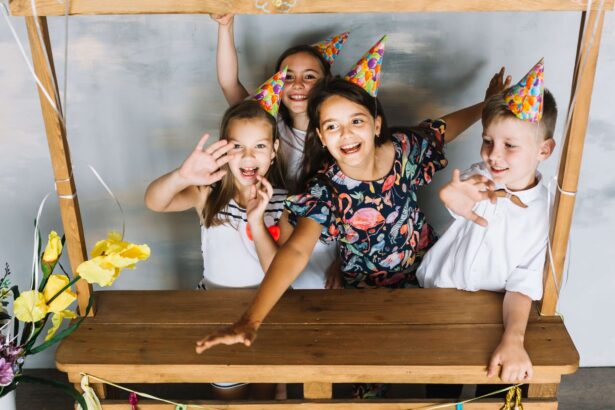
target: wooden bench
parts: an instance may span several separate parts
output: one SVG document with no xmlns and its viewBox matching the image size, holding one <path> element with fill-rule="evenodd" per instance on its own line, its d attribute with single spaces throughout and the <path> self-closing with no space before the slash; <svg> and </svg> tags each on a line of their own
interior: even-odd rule
<svg viewBox="0 0 615 410">
<path fill-rule="evenodd" d="M 230 324 L 241 315 L 254 294 L 253 290 L 179 291 L 108 291 L 96 293 L 98 310 L 96 316 L 86 318 L 79 329 L 60 344 L 56 354 L 57 368 L 67 373 L 71 383 L 79 384 L 81 371 L 117 383 L 189 383 L 234 381 L 304 383 L 304 400 L 267 403 L 239 403 L 229 406 L 207 401 L 199 403 L 222 408 L 252 409 L 269 408 L 414 408 L 438 402 L 422 400 L 360 401 L 331 399 L 332 383 L 373 382 L 402 383 L 446 383 L 491 384 L 500 380 L 486 378 L 486 365 L 502 334 L 502 295 L 489 292 L 472 293 L 446 289 L 288 291 L 264 323 L 253 346 L 218 346 L 198 356 L 194 351 L 195 341 L 222 325 Z M 526 346 L 534 365 L 535 374 L 524 404 L 525 409 L 557 409 L 556 394 L 561 375 L 572 373 L 578 368 L 579 356 L 560 318 L 554 316 L 542 317 L 533 308 L 526 335 Z M 502 400 L 490 399 L 466 405 L 469 409 L 499 409 Z M 139 408 L 173 408 L 172 405 L 140 401 Z M 105 409 L 126 408 L 126 402 L 103 401 Z M 96 386 L 99 394 L 104 395 L 104 387 Z"/>
</svg>

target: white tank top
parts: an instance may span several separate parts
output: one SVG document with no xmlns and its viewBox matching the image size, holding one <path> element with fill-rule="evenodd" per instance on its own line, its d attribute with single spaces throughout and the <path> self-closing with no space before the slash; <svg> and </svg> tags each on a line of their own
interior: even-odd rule
<svg viewBox="0 0 615 410">
<path fill-rule="evenodd" d="M 264 277 L 264 272 L 259 261 L 254 242 L 247 236 L 247 212 L 233 200 L 218 215 L 228 219 L 227 223 L 206 228 L 201 224 L 201 237 L 204 266 L 203 278 L 198 288 L 212 289 L 217 288 L 237 288 L 258 287 Z M 283 204 L 288 192 L 280 189 L 274 189 L 274 193 L 265 211 L 264 218 L 265 225 L 269 227 L 277 225 L 283 210 Z"/>
</svg>

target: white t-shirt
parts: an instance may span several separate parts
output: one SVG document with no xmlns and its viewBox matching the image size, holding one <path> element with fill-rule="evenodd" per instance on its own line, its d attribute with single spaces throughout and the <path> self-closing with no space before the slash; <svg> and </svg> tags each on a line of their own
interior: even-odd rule
<svg viewBox="0 0 615 410">
<path fill-rule="evenodd" d="M 295 289 L 323 289 L 325 285 L 325 275 L 326 271 L 337 258 L 337 243 L 332 243 L 328 244 L 318 241 L 314 249 L 307 266 L 302 273 L 293 283 L 292 287 Z M 299 176 L 305 141 L 306 132 L 296 129 L 291 129 L 280 119 L 278 122 L 278 129 L 280 141 L 280 153 L 285 160 L 288 167 L 287 172 L 287 178 L 291 180 L 291 183 L 296 183 Z"/>
<path fill-rule="evenodd" d="M 513 192 L 529 207 L 523 209 L 506 198 L 498 198 L 495 205 L 488 200 L 479 202 L 473 211 L 488 221 L 488 226 L 484 227 L 453 214 L 455 221 L 427 253 L 417 271 L 417 279 L 422 287 L 454 288 L 471 291 L 483 290 L 520 292 L 534 300 L 540 299 L 542 295 L 543 272 L 549 228 L 547 217 L 548 195 L 539 173 L 537 172 L 538 184 L 534 187 L 524 191 Z M 492 178 L 483 162 L 474 165 L 462 174 L 462 180 L 476 173 Z M 505 187 L 496 185 L 496 190 Z"/>
<path fill-rule="evenodd" d="M 246 210 L 238 205 L 235 201 L 231 201 L 219 214 L 229 219 L 227 223 L 206 228 L 201 224 L 202 251 L 204 262 L 203 278 L 199 284 L 199 288 L 211 289 L 216 288 L 241 288 L 258 287 L 264 277 L 264 272 L 259 261 L 254 242 L 248 237 L 247 230 L 248 225 Z M 264 213 L 264 222 L 267 227 L 277 225 L 283 210 L 283 202 L 288 194 L 285 190 L 274 189 L 274 193 Z"/>
</svg>

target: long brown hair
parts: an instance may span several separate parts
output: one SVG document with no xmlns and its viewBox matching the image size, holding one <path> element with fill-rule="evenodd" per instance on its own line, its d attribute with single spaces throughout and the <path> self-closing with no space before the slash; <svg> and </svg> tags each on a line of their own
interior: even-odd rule
<svg viewBox="0 0 615 410">
<path fill-rule="evenodd" d="M 340 96 L 366 108 L 373 117 L 381 116 L 381 130 L 379 138 L 375 138 L 375 145 L 379 146 L 392 139 L 382 107 L 378 99 L 372 96 L 362 88 L 340 77 L 321 81 L 313 88 L 308 104 L 309 124 L 305 143 L 304 152 L 298 186 L 301 191 L 305 189 L 308 181 L 320 171 L 332 165 L 335 161 L 327 149 L 323 147 L 317 135 L 316 130 L 320 125 L 320 107 L 329 97 Z"/>
<path fill-rule="evenodd" d="M 202 220 L 205 227 L 209 227 L 227 223 L 228 219 L 220 215 L 220 212 L 225 209 L 236 194 L 234 178 L 227 164 L 222 168 L 227 171 L 223 178 L 211 186 L 211 191 L 203 207 L 202 214 Z M 249 119 L 262 120 L 269 124 L 271 128 L 272 141 L 275 143 L 277 136 L 276 120 L 261 107 L 258 102 L 251 100 L 246 100 L 228 108 L 223 117 L 220 127 L 220 139 L 228 140 L 232 121 Z M 277 155 L 276 155 L 265 177 L 269 179 L 274 186 L 284 188 L 284 180 L 281 165 Z"/>
<path fill-rule="evenodd" d="M 279 57 L 276 64 L 276 71 L 282 69 L 281 65 L 284 59 L 292 55 L 300 53 L 307 53 L 318 60 L 323 71 L 324 75 L 323 79 L 331 79 L 331 69 L 330 65 L 318 51 L 313 46 L 307 45 L 298 45 L 285 50 Z M 282 102 L 280 105 L 279 116 L 292 132 L 293 126 L 293 122 L 288 109 Z"/>
</svg>

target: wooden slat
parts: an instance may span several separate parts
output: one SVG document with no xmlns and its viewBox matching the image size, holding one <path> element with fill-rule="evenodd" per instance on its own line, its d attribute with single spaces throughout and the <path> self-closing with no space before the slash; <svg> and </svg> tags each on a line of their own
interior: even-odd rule
<svg viewBox="0 0 615 410">
<path fill-rule="evenodd" d="M 331 399 L 333 396 L 331 383 L 324 383 L 312 382 L 310 383 L 304 383 L 303 390 L 303 395 L 305 399 Z"/>
<path fill-rule="evenodd" d="M 580 171 L 584 143 L 588 121 L 596 67 L 604 19 L 604 11 L 600 13 L 592 12 L 583 18 L 581 25 L 581 33 L 585 23 L 587 28 L 578 48 L 577 61 L 582 63 L 576 66 L 572 85 L 577 85 L 576 96 L 576 104 L 573 111 L 569 130 L 565 138 L 558 176 L 558 185 L 566 192 L 576 193 Z M 546 315 L 554 315 L 556 310 L 558 298 L 557 289 L 561 283 L 575 202 L 575 196 L 563 195 L 558 191 L 556 195 L 553 210 L 554 216 L 551 226 L 551 234 L 552 252 L 555 269 L 554 273 L 550 262 L 546 264 L 544 280 L 544 294 L 541 306 L 541 314 Z"/>
<path fill-rule="evenodd" d="M 298 290 L 288 291 L 267 318 L 266 323 L 287 324 L 490 324 L 502 322 L 502 294 L 491 292 L 467 292 L 450 289 L 371 289 L 367 290 Z M 239 318 L 253 298 L 255 290 L 229 289 L 205 291 L 107 291 L 96 293 L 97 315 L 87 323 L 166 324 L 230 324 Z M 560 318 L 552 317 L 541 318 L 533 308 L 530 322 L 561 322 Z"/>
<path fill-rule="evenodd" d="M 528 387 L 528 394 L 527 394 L 529 398 L 556 398 L 559 386 L 559 384 L 530 384 Z"/>
<path fill-rule="evenodd" d="M 92 325 L 84 322 L 78 330 L 62 342 L 56 353 L 57 368 L 69 374 L 70 382 L 77 382 L 82 371 L 117 382 L 141 383 L 223 382 L 227 381 L 304 383 L 315 382 L 337 383 L 349 382 L 446 383 L 497 383 L 498 379 L 487 379 L 485 367 L 502 334 L 502 325 L 386 325 L 377 327 L 342 325 L 263 325 L 253 346 L 249 349 L 242 345 L 218 346 L 201 355 L 194 353 L 195 341 L 218 328 L 212 325 Z M 550 323 L 540 324 L 533 323 L 528 326 L 525 345 L 534 365 L 534 383 L 559 383 L 560 375 L 574 372 L 578 365 L 578 355 L 563 325 Z"/>
<path fill-rule="evenodd" d="M 311 0 L 307 1 L 285 0 L 279 2 L 280 6 L 276 8 L 274 0 L 247 1 L 243 0 L 181 0 L 70 0 L 70 15 L 123 14 L 194 14 L 211 13 L 220 14 L 230 12 L 239 14 L 284 13 L 352 13 L 445 12 L 518 11 L 586 11 L 588 0 L 414 0 L 383 0 L 375 2 L 370 0 L 354 0 L 350 2 L 343 0 Z M 36 11 L 39 16 L 52 16 L 65 15 L 65 3 L 54 0 L 36 0 Z M 12 15 L 32 15 L 31 0 L 9 0 Z M 605 0 L 605 9 L 613 9 L 613 0 Z M 592 7 L 596 8 L 600 2 L 592 1 Z M 294 7 L 288 7 L 289 3 L 295 3 Z"/>
<path fill-rule="evenodd" d="M 72 170 L 68 144 L 63 123 L 51 104 L 39 88 L 39 95 L 54 175 L 60 207 L 70 264 L 73 272 L 87 257 L 85 241 L 78 200 L 76 196 L 76 188 L 72 174 Z M 46 18 L 40 18 L 26 17 L 26 23 L 35 72 L 57 109 L 61 114 L 61 108 L 56 85 L 57 84 Z M 85 312 L 92 289 L 90 285 L 83 280 L 79 280 L 76 285 L 78 297 L 79 310 L 82 314 Z M 37 32 L 37 22 L 40 27 L 40 37 Z M 90 313 L 92 315 L 95 309 L 92 309 Z"/>
<path fill-rule="evenodd" d="M 306 402 L 294 400 L 279 402 L 235 403 L 224 403 L 208 401 L 190 401 L 184 403 L 203 406 L 211 410 L 223 409 L 228 410 L 267 410 L 274 409 L 297 410 L 318 410 L 322 409 L 333 410 L 344 410 L 348 409 L 359 410 L 405 410 L 420 409 L 451 402 L 442 401 L 408 400 L 396 399 L 392 400 L 370 400 L 354 401 L 346 400 L 324 401 L 314 401 Z M 463 408 L 470 410 L 500 410 L 504 400 L 490 399 L 485 399 L 475 402 L 464 404 Z M 523 410 L 557 410 L 557 401 L 527 400 L 523 399 Z M 138 406 L 139 410 L 176 410 L 174 405 L 146 400 L 140 400 Z M 125 401 L 104 401 L 102 406 L 103 410 L 131 410 L 130 404 Z"/>
</svg>

